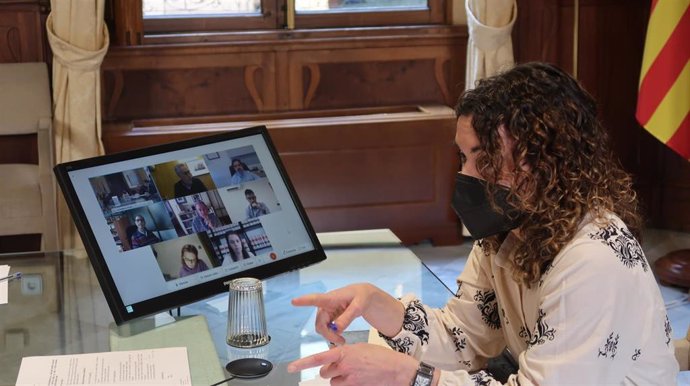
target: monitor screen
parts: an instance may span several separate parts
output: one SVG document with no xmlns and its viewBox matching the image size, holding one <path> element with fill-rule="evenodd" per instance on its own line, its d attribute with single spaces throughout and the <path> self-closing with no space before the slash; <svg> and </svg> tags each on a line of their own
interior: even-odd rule
<svg viewBox="0 0 690 386">
<path fill-rule="evenodd" d="M 226 133 L 61 164 L 55 167 L 56 175 L 112 313 L 117 324 L 203 299 L 226 290 L 225 282 L 236 277 L 247 276 L 261 279 L 323 260 L 325 255 L 283 167 L 265 127 L 261 126 Z"/>
</svg>

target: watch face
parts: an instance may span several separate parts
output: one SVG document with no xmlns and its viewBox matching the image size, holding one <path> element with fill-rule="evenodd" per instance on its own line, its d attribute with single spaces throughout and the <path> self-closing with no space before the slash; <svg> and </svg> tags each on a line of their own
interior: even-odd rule
<svg viewBox="0 0 690 386">
<path fill-rule="evenodd" d="M 429 386 L 431 383 L 431 379 L 424 377 L 426 376 L 417 375 L 416 379 L 415 380 L 414 386 Z"/>
</svg>

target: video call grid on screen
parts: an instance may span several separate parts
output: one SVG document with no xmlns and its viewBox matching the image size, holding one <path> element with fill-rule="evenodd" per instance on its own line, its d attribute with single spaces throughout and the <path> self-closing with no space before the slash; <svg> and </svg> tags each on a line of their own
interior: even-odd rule
<svg viewBox="0 0 690 386">
<path fill-rule="evenodd" d="M 274 262 L 316 249 L 269 149 L 261 134 L 254 135 L 70 171 L 68 175 L 123 304 L 130 313 L 133 305 L 189 287 Z"/>
</svg>

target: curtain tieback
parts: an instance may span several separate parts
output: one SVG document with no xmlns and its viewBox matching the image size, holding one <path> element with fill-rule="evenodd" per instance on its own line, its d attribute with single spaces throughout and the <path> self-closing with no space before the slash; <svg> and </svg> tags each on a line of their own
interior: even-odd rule
<svg viewBox="0 0 690 386">
<path fill-rule="evenodd" d="M 100 48 L 94 51 L 85 49 L 71 44 L 62 39 L 55 33 L 53 23 L 52 14 L 50 14 L 46 21 L 47 36 L 55 59 L 57 61 L 68 69 L 84 71 L 98 71 L 109 46 L 109 36 L 107 28 L 103 23 L 103 43 Z"/>
<path fill-rule="evenodd" d="M 514 0 L 512 7 L 512 18 L 505 26 L 495 27 L 483 24 L 476 17 L 470 8 L 469 1 L 466 1 L 467 22 L 470 40 L 474 43 L 476 47 L 484 51 L 493 51 L 497 50 L 504 45 L 510 40 L 512 28 L 517 18 L 517 7 Z"/>
</svg>

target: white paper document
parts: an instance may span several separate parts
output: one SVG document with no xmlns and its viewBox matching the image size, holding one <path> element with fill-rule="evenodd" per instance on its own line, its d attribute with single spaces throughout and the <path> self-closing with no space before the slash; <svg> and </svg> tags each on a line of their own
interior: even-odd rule
<svg viewBox="0 0 690 386">
<path fill-rule="evenodd" d="M 0 304 L 4 304 L 8 303 L 8 280 L 2 280 L 0 283 Z M 9 275 L 10 267 L 9 265 L 0 265 L 0 278 L 7 277 Z"/>
<path fill-rule="evenodd" d="M 17 385 L 135 385 L 191 385 L 191 381 L 187 353 L 187 349 L 183 347 L 168 348 L 69 355 L 26 357 L 22 359 L 17 381 Z"/>
</svg>

